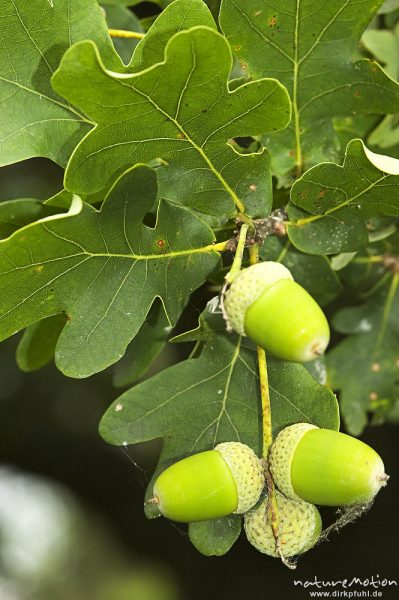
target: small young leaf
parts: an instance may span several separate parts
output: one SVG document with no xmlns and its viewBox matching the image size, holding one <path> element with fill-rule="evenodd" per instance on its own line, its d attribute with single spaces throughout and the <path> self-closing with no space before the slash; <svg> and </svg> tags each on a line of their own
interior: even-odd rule
<svg viewBox="0 0 399 600">
<path fill-rule="evenodd" d="M 331 260 L 331 266 L 334 271 L 339 271 L 345 268 L 352 260 L 356 255 L 356 252 L 350 252 L 348 253 L 342 253 L 332 257 Z"/>
<path fill-rule="evenodd" d="M 207 343 L 214 339 L 216 334 L 224 335 L 226 332 L 226 324 L 224 320 L 220 318 L 222 314 L 219 297 L 213 297 L 207 304 L 206 308 L 203 313 L 200 314 L 198 326 L 194 329 L 183 333 L 172 338 L 171 342 L 176 343 L 199 342 Z"/>
<path fill-rule="evenodd" d="M 206 556 L 223 556 L 228 552 L 237 540 L 240 534 L 242 521 L 241 517 L 235 516 L 220 519 L 216 519 L 208 521 L 196 522 L 190 523 L 188 531 L 190 540 L 196 549 L 202 554 Z"/>
<path fill-rule="evenodd" d="M 19 229 L 28 224 L 56 213 L 58 211 L 52 207 L 45 204 L 39 200 L 28 198 L 0 202 L 0 238 L 6 238 Z"/>
<path fill-rule="evenodd" d="M 395 31 L 370 29 L 365 32 L 362 38 L 362 43 L 370 53 L 374 55 L 384 66 L 386 73 L 394 79 L 396 79 L 399 72 L 399 28 L 397 27 Z"/>
<path fill-rule="evenodd" d="M 16 354 L 16 358 L 19 368 L 23 371 L 29 372 L 38 370 L 50 363 L 54 358 L 56 344 L 67 319 L 65 314 L 59 314 L 42 320 L 28 327 L 25 332 L 19 343 Z"/>
<path fill-rule="evenodd" d="M 385 0 L 379 10 L 379 14 L 385 14 L 399 9 L 399 0 Z"/>
</svg>

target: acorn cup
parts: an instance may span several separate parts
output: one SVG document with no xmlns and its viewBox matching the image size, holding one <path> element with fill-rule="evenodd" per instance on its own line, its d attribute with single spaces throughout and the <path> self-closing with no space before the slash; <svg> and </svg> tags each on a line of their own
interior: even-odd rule
<svg viewBox="0 0 399 600">
<path fill-rule="evenodd" d="M 285 559 L 302 554 L 312 548 L 319 539 L 322 529 L 322 521 L 319 512 L 315 506 L 306 502 L 289 499 L 276 491 L 276 497 L 278 517 L 278 529 L 280 552 Z M 274 536 L 268 510 L 268 502 L 266 498 L 254 509 L 244 515 L 244 527 L 248 541 L 260 552 L 273 557 L 280 557 Z"/>
<path fill-rule="evenodd" d="M 233 513 L 240 514 L 244 513 L 254 506 L 259 499 L 265 483 L 264 470 L 262 463 L 250 447 L 238 442 L 226 442 L 218 445 L 212 450 L 199 453 L 188 457 L 173 464 L 160 474 L 154 483 L 153 492 L 154 497 L 149 501 L 157 504 L 160 512 L 165 517 L 178 522 L 191 522 L 219 518 L 226 516 Z"/>
<path fill-rule="evenodd" d="M 388 477 L 385 473 L 384 465 L 379 455 L 369 446 L 357 439 L 345 434 L 327 429 L 320 429 L 307 423 L 297 423 L 282 430 L 276 438 L 270 450 L 269 463 L 271 474 L 278 489 L 287 497 L 296 500 L 303 500 L 310 503 L 328 506 L 342 506 L 371 502 L 382 487 L 386 485 Z"/>
<path fill-rule="evenodd" d="M 329 343 L 330 333 L 328 322 L 321 308 L 305 289 L 294 281 L 290 271 L 280 263 L 265 261 L 242 270 L 233 281 L 224 298 L 224 308 L 228 323 L 235 332 L 250 338 L 259 346 L 270 352 L 276 357 L 284 360 L 304 363 L 313 360 L 324 353 Z"/>
</svg>

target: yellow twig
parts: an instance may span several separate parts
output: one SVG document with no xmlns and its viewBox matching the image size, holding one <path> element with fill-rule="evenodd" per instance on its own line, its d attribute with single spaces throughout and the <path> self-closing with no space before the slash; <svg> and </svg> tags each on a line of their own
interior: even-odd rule
<svg viewBox="0 0 399 600">
<path fill-rule="evenodd" d="M 271 407 L 270 400 L 267 365 L 267 359 L 265 350 L 261 347 L 257 347 L 261 396 L 262 408 L 262 436 L 263 442 L 262 457 L 266 459 L 268 455 L 268 452 L 273 440 L 272 433 Z M 259 252 L 259 246 L 256 244 L 250 248 L 250 263 L 253 265 L 258 262 Z"/>
<path fill-rule="evenodd" d="M 263 348 L 257 347 L 258 360 L 259 370 L 260 386 L 262 406 L 262 437 L 263 441 L 262 454 L 263 458 L 267 458 L 270 446 L 271 446 L 273 441 L 272 432 L 271 410 L 269 388 L 266 353 Z"/>
<path fill-rule="evenodd" d="M 383 256 L 378 256 L 374 255 L 374 256 L 363 257 L 359 257 L 352 259 L 351 263 L 362 264 L 375 263 L 379 263 L 383 262 L 384 258 Z"/>
<path fill-rule="evenodd" d="M 142 33 L 125 30 L 113 29 L 108 29 L 108 34 L 109 32 L 110 37 L 114 38 L 135 39 L 140 40 L 144 38 L 146 34 Z"/>
<path fill-rule="evenodd" d="M 295 566 L 284 557 L 281 546 L 279 531 L 279 518 L 276 491 L 273 479 L 269 470 L 268 461 L 269 450 L 273 442 L 272 423 L 272 415 L 270 399 L 270 394 L 268 378 L 267 359 L 265 350 L 261 347 L 257 347 L 261 398 L 262 422 L 262 456 L 264 463 L 266 483 L 268 494 L 268 519 L 270 523 L 275 541 L 276 550 L 282 561 L 289 568 L 295 568 Z M 250 262 L 252 265 L 258 263 L 259 247 L 260 246 L 256 245 L 250 248 Z"/>
</svg>

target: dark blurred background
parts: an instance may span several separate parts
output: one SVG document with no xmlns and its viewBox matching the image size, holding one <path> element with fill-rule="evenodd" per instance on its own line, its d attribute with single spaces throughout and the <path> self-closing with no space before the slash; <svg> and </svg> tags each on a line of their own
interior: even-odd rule
<svg viewBox="0 0 399 600">
<path fill-rule="evenodd" d="M 0 600 L 199 600 L 205 598 L 209 600 L 277 600 L 310 598 L 309 593 L 294 585 L 294 581 L 335 580 L 378 577 L 399 580 L 398 557 L 398 538 L 399 532 L 397 467 L 398 437 L 394 426 L 368 428 L 362 439 L 374 447 L 382 456 L 391 479 L 367 514 L 301 558 L 295 571 L 290 571 L 277 560 L 259 554 L 242 537 L 227 556 L 220 558 L 204 558 L 192 547 L 183 526 L 178 527 L 163 519 L 148 522 L 143 513 L 144 490 L 159 455 L 159 442 L 121 449 L 108 446 L 97 434 L 98 423 L 107 406 L 121 393 L 112 386 L 112 370 L 82 381 L 67 379 L 51 365 L 34 374 L 21 373 L 17 368 L 14 355 L 19 336 L 0 344 Z M 0 169 L 0 201 L 25 197 L 46 199 L 62 188 L 62 170 L 48 161 L 36 159 Z M 162 354 L 156 365 L 159 369 L 184 356 L 188 348 L 180 347 L 171 354 Z M 366 587 L 372 597 L 399 598 L 399 588 L 381 588 L 382 596 L 376 596 L 372 587 Z M 154 6 L 145 3 L 140 6 L 139 17 L 149 16 Z M 195 311 L 191 322 L 187 321 L 182 327 L 194 325 Z M 330 522 L 333 514 L 326 512 L 325 519 Z M 205 299 L 200 293 L 197 299 L 200 305 Z"/>
</svg>

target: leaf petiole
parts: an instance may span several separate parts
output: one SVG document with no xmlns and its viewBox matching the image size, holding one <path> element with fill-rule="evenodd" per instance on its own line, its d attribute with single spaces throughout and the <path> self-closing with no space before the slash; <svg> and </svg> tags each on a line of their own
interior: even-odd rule
<svg viewBox="0 0 399 600">
<path fill-rule="evenodd" d="M 216 243 L 212 245 L 206 247 L 206 248 L 217 251 L 218 252 L 223 252 L 227 251 L 229 241 L 223 241 L 225 242 Z"/>
<path fill-rule="evenodd" d="M 246 240 L 249 229 L 249 225 L 247 223 L 243 223 L 240 230 L 239 238 L 237 247 L 234 259 L 232 266 L 230 270 L 227 274 L 225 278 L 226 284 L 231 284 L 235 278 L 241 270 Z"/>
</svg>

